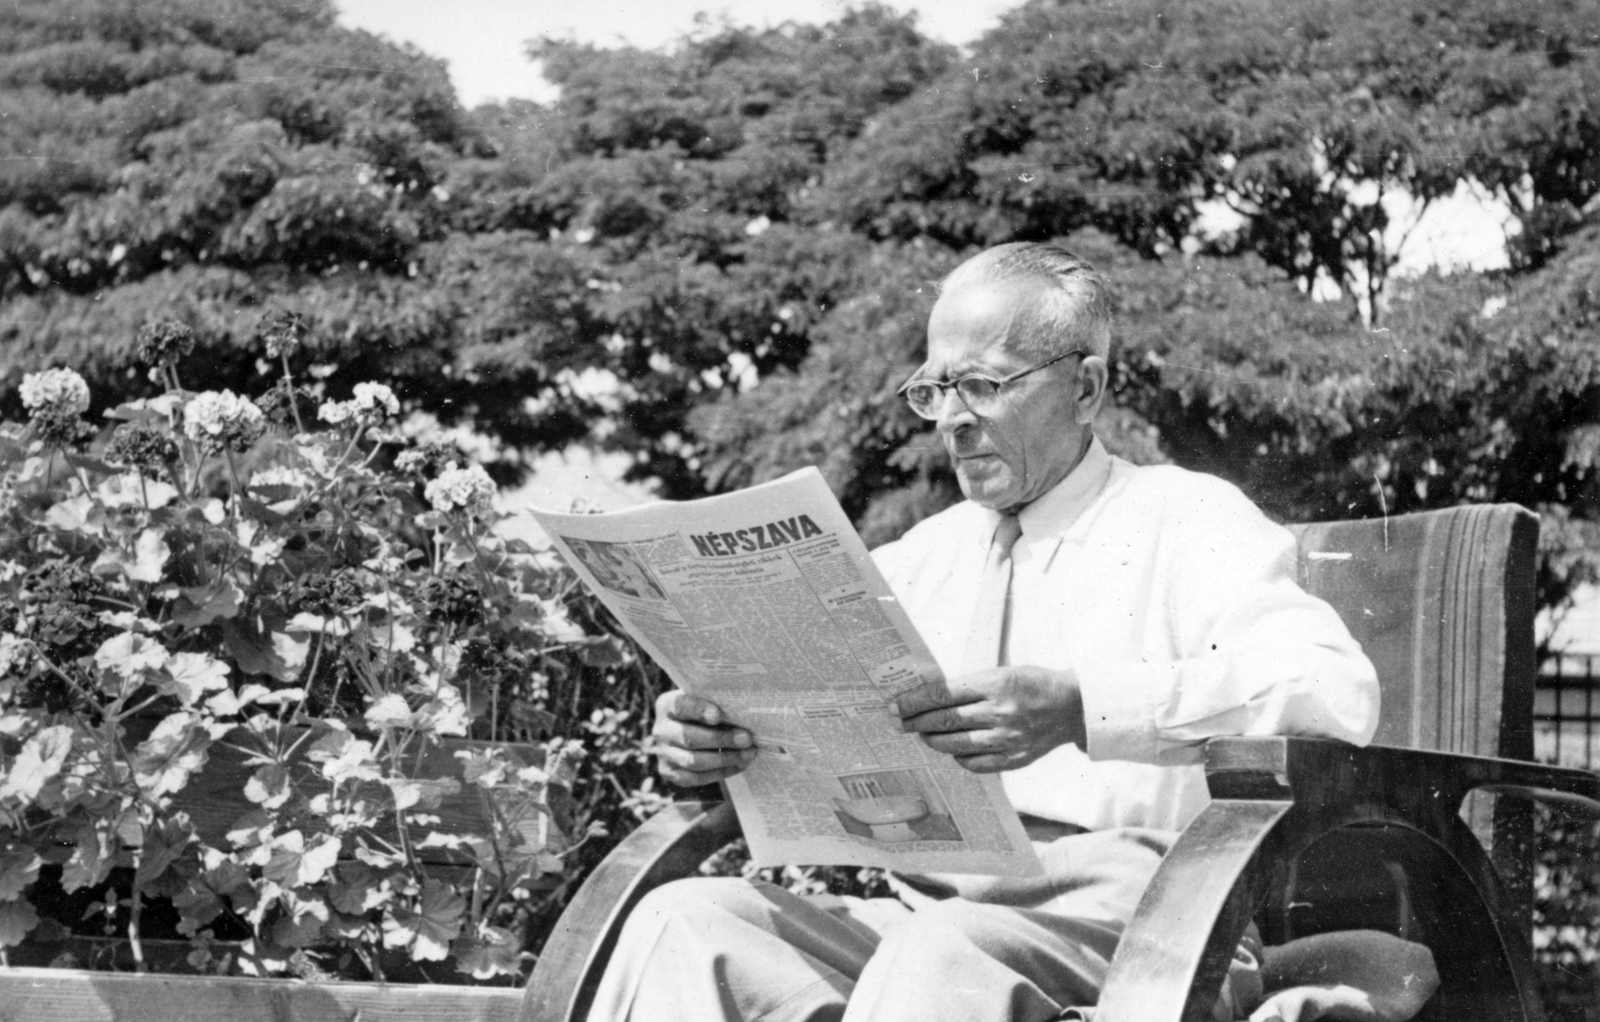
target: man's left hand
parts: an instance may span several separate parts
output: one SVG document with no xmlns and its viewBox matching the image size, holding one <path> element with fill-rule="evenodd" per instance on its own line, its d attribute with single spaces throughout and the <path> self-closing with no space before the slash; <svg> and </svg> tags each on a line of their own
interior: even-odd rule
<svg viewBox="0 0 1600 1022">
<path fill-rule="evenodd" d="M 1028 666 L 999 667 L 917 687 L 898 696 L 893 704 L 907 730 L 920 733 L 928 747 L 954 756 L 962 766 L 975 772 L 994 772 L 1020 768 L 1063 744 L 1084 745 L 1086 733 L 1081 695 L 1075 672 Z"/>
</svg>

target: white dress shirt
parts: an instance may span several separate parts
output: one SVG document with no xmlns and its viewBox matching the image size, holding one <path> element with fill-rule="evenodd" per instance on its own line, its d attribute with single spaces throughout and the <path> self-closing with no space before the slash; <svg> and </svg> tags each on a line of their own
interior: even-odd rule
<svg viewBox="0 0 1600 1022">
<path fill-rule="evenodd" d="M 1373 667 L 1330 606 L 1302 590 L 1296 580 L 1296 546 L 1290 532 L 1268 520 L 1236 487 L 1215 477 L 1170 466 L 1139 467 L 1109 455 L 1096 438 L 1081 462 L 1060 484 L 1020 512 L 1022 535 L 1013 550 L 1012 607 L 1006 641 L 1008 663 L 1074 670 L 1081 686 L 1087 729 L 1087 752 L 1067 745 L 1002 778 L 1018 811 L 1095 830 L 1123 826 L 1182 829 L 1208 801 L 1198 750 L 1203 740 L 1220 734 L 1299 734 L 1369 742 L 1378 721 L 1378 685 Z M 949 677 L 960 665 L 998 513 L 965 501 L 917 525 L 899 540 L 874 550 L 874 558 Z"/>
</svg>

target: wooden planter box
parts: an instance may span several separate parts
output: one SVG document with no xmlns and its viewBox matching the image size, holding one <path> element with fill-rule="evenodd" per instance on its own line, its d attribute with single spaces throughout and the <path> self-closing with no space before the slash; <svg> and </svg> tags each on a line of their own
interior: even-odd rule
<svg viewBox="0 0 1600 1022">
<path fill-rule="evenodd" d="M 345 982 L 142 974 L 39 968 L 0 969 L 0 1022 L 292 1022 L 516 1022 L 524 991 L 515 988 Z"/>
<path fill-rule="evenodd" d="M 0 969 L 0 1022 L 341 1022 L 517 1022 L 525 991 L 515 987 L 233 977 L 52 968 L 21 965 Z M 229 826 L 251 807 L 242 797 L 244 783 L 254 769 L 225 741 L 212 745 L 207 765 L 174 800 L 173 808 L 188 813 L 203 839 L 219 845 Z M 479 791 L 472 788 L 445 798 L 434 812 L 442 821 L 433 828 L 450 833 L 485 832 L 487 816 Z M 486 747 L 486 742 L 448 740 L 427 751 L 414 775 L 422 779 L 460 775 L 455 751 Z M 30 962 L 49 961 L 62 946 L 25 944 L 11 953 L 14 960 Z M 180 958 L 189 944 L 146 939 L 149 959 Z M 530 765 L 542 765 L 545 756 L 540 746 L 502 743 Z M 549 821 L 542 815 L 524 822 L 530 839 L 543 841 Z M 449 852 L 435 851 L 430 872 L 446 873 L 453 868 Z M 90 938 L 75 938 L 72 945 L 121 943 Z"/>
</svg>

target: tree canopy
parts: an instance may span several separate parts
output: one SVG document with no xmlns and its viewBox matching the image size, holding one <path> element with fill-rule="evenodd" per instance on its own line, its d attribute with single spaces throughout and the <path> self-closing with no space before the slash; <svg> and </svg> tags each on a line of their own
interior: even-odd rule
<svg viewBox="0 0 1600 1022">
<path fill-rule="evenodd" d="M 1466 501 L 1517 500 L 1546 513 L 1548 601 L 1586 570 L 1572 550 L 1600 513 L 1600 388 L 1594 299 L 1600 264 L 1600 1 L 1319 0 L 1315 3 L 1032 0 L 963 54 L 922 36 L 912 18 L 869 3 L 824 26 L 707 27 L 663 53 L 537 40 L 529 48 L 562 93 L 552 106 L 516 101 L 463 111 L 438 60 L 336 23 L 326 0 L 23 0 L 0 10 L 0 399 L 13 415 L 21 373 L 52 363 L 80 368 L 104 406 L 154 388 L 129 366 L 138 327 L 163 315 L 188 321 L 200 344 L 187 386 L 242 389 L 256 371 L 261 317 L 292 308 L 309 328 L 295 371 L 335 398 L 366 378 L 390 383 L 411 412 L 470 426 L 497 445 L 499 478 L 513 480 L 524 455 L 586 441 L 619 450 L 668 498 L 718 491 L 817 463 L 870 539 L 883 540 L 955 496 L 933 436 L 892 395 L 919 360 L 922 326 L 940 276 L 980 245 L 1061 237 L 1113 273 L 1119 306 L 1115 399 L 1099 428 L 1119 453 L 1219 472 L 1284 519 L 1378 515 Z M 1432 203 L 1469 186 L 1499 198 L 1517 219 L 1506 271 L 1398 278 L 1394 196 Z"/>
</svg>

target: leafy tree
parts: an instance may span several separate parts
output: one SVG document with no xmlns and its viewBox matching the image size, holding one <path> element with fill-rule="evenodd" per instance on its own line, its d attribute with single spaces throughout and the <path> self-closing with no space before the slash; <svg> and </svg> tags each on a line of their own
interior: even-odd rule
<svg viewBox="0 0 1600 1022">
<path fill-rule="evenodd" d="M 250 343 L 262 315 L 292 309 L 303 315 L 308 337 L 295 373 L 328 372 L 318 385 L 337 397 L 361 379 L 386 379 L 410 409 L 473 426 L 503 445 L 502 478 L 515 475 L 519 453 L 591 438 L 630 451 L 669 496 L 702 492 L 683 422 L 687 409 L 739 380 L 797 362 L 810 322 L 849 287 L 836 265 L 859 241 L 796 229 L 792 209 L 820 179 L 825 158 L 880 111 L 944 72 L 953 54 L 916 34 L 909 19 L 871 6 L 828 25 L 759 32 L 726 27 L 664 56 L 543 42 L 535 49 L 565 94 L 555 110 L 518 102 L 468 115 L 458 108 L 438 61 L 334 24 L 327 2 L 217 5 L 181 0 L 131 9 L 103 0 L 64 6 L 31 0 L 0 13 L 9 46 L 0 74 L 12 86 L 0 132 L 8 178 L 0 179 L 0 369 L 10 379 L 49 362 L 79 367 L 108 401 L 149 389 L 126 369 L 133 335 L 143 321 L 176 313 L 196 329 L 206 384 L 243 390 L 255 367 Z"/>
<path fill-rule="evenodd" d="M 1542 261 L 1600 186 L 1600 61 L 1600 5 L 1590 2 L 1513 4 L 1498 0 L 1336 0 L 1287 6 L 1266 0 L 1225 0 L 1183 5 L 1036 0 L 1005 17 L 962 67 L 886 117 L 884 126 L 839 166 L 823 204 L 829 214 L 879 238 L 929 236 L 958 247 L 1020 237 L 1053 237 L 1093 224 L 1148 257 L 1204 241 L 1219 254 L 1255 253 L 1308 288 L 1327 279 L 1380 316 L 1382 287 L 1399 253 L 1385 242 L 1387 196 L 1400 190 L 1425 204 L 1474 181 L 1507 201 L 1523 223 L 1519 258 L 1531 265 Z M 1204 212 L 1219 206 L 1233 210 L 1241 224 L 1221 238 L 1209 237 Z"/>
<path fill-rule="evenodd" d="M 1282 518 L 1383 514 L 1468 500 L 1516 500 L 1542 509 L 1563 550 L 1596 518 L 1594 332 L 1586 297 L 1595 272 L 1596 4 L 1334 0 L 1288 8 L 1258 0 L 1213 0 L 1183 7 L 1037 0 L 1014 12 L 965 59 L 919 35 L 911 18 L 869 5 L 823 27 L 709 28 L 665 54 L 542 41 L 531 47 L 563 94 L 551 108 L 521 101 L 461 112 L 436 61 L 334 23 L 326 3 L 169 1 L 130 9 L 107 0 L 29 1 L 1 12 L 0 225 L 0 369 L 11 381 L 47 362 L 81 367 L 108 402 L 153 386 L 126 367 L 138 325 L 177 312 L 198 332 L 196 382 L 247 390 L 261 315 L 297 309 L 308 329 L 294 372 L 337 398 L 362 379 L 386 380 L 411 410 L 471 425 L 501 445 L 500 478 L 515 477 L 521 453 L 593 441 L 634 455 L 634 474 L 676 498 L 748 484 L 802 464 L 818 464 L 872 539 L 888 538 L 956 493 L 933 437 L 891 397 L 916 362 L 934 282 L 974 247 L 1020 238 L 1066 237 L 1117 277 L 1123 342 L 1104 432 L 1115 449 L 1142 462 L 1166 458 L 1231 477 Z M 1392 281 L 1383 197 L 1397 189 L 1429 202 L 1465 181 L 1502 196 L 1522 220 L 1508 274 Z M 1383 316 L 1363 327 L 1352 302 L 1314 303 L 1306 293 L 1329 279 Z M 1581 558 L 1552 552 L 1550 600 L 1587 570 Z M 1206 213 L 1231 205 L 1239 226 L 1217 235 Z"/>
</svg>

